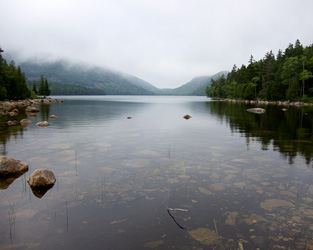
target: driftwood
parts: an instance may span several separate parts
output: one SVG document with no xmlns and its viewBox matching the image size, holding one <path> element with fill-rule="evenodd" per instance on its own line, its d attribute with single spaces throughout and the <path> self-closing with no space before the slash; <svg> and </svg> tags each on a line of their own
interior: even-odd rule
<svg viewBox="0 0 313 250">
<path fill-rule="evenodd" d="M 187 228 L 182 227 L 176 220 L 174 216 L 172 215 L 170 211 L 179 211 L 186 212 L 189 210 L 176 208 L 175 209 L 171 208 L 168 208 L 167 211 L 170 216 L 178 227 L 184 230 Z"/>
</svg>

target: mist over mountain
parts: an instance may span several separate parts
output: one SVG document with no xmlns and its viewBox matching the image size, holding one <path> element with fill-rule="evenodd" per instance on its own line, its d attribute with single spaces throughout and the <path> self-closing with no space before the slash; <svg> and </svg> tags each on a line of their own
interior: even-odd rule
<svg viewBox="0 0 313 250">
<path fill-rule="evenodd" d="M 223 76 L 226 77 L 228 73 L 228 71 L 222 71 L 212 76 L 201 76 L 193 78 L 192 80 L 181 86 L 177 88 L 173 89 L 168 89 L 162 90 L 163 94 L 172 95 L 206 95 L 205 90 L 207 87 L 211 86 L 211 79 L 216 80 Z"/>
<path fill-rule="evenodd" d="M 172 89 L 159 89 L 151 84 L 135 76 L 112 70 L 102 68 L 82 63 L 71 63 L 65 60 L 59 60 L 52 62 L 33 60 L 27 60 L 29 61 L 15 62 L 20 65 L 21 69 L 26 75 L 28 84 L 31 88 L 34 82 L 38 82 L 40 75 L 44 75 L 48 79 L 51 90 L 51 95 L 104 95 L 102 94 L 111 95 L 206 95 L 205 90 L 211 83 L 211 79 L 215 80 L 228 73 L 225 71 L 220 72 L 212 76 L 206 76 L 196 77 L 187 83 L 178 88 Z M 12 57 L 8 54 L 5 60 L 11 61 Z"/>
</svg>

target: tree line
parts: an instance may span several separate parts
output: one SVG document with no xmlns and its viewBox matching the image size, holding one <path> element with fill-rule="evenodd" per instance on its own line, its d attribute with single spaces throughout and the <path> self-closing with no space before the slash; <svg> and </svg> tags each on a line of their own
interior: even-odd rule
<svg viewBox="0 0 313 250">
<path fill-rule="evenodd" d="M 27 84 L 27 80 L 24 72 L 22 72 L 20 65 L 16 66 L 13 59 L 9 65 L 2 56 L 3 49 L 0 46 L 0 101 L 7 100 L 21 100 L 31 98 L 36 98 L 37 94 L 45 97 L 50 95 L 50 91 L 48 82 L 47 78 L 41 75 L 39 80 L 38 91 L 37 91 L 35 82 L 34 81 L 32 90 Z"/>
<path fill-rule="evenodd" d="M 235 64 L 227 77 L 221 77 L 220 79 L 211 81 L 211 86 L 206 88 L 205 93 L 210 97 L 238 99 L 251 100 L 263 100 L 272 101 L 285 100 L 294 101 L 313 102 L 313 44 L 305 47 L 297 40 L 294 45 L 290 43 L 283 53 L 280 49 L 275 57 L 272 51 L 265 54 L 264 58 L 256 62 L 251 54 L 248 66 L 242 65 L 239 69 Z"/>
</svg>

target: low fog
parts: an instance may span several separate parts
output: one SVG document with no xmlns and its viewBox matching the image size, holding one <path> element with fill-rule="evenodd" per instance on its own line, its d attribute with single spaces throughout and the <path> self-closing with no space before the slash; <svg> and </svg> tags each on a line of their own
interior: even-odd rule
<svg viewBox="0 0 313 250">
<path fill-rule="evenodd" d="M 238 66 L 247 65 L 252 54 L 257 61 L 265 56 L 271 49 L 275 55 L 279 49 L 284 50 L 290 43 L 294 43 L 298 38 L 305 47 L 313 42 L 313 0 L 279 0 L 233 1 L 229 0 L 213 1 L 204 0 L 194 1 L 189 0 L 157 1 L 135 0 L 131 1 L 121 0 L 87 0 L 69 0 L 65 1 L 57 0 L 1 0 L 0 30 L 1 34 L 0 45 L 4 51 L 15 55 L 17 60 L 48 60 L 65 59 L 74 62 L 84 63 L 112 69 L 136 76 L 160 88 L 175 88 L 187 82 L 195 76 L 211 75 L 224 70 L 231 70 L 234 63 Z"/>
</svg>

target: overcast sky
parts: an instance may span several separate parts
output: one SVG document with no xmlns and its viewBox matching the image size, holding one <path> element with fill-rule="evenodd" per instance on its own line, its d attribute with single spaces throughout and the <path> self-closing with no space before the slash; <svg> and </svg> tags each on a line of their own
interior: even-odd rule
<svg viewBox="0 0 313 250">
<path fill-rule="evenodd" d="M 224 70 L 231 70 L 234 63 L 239 67 L 243 64 L 247 65 L 251 54 L 257 60 L 263 58 L 266 52 L 273 50 L 275 56 L 279 49 L 285 50 L 289 43 L 294 43 L 298 38 L 305 47 L 313 43 L 313 0 L 146 0 L 0 0 L 0 45 L 7 53 L 16 53 L 22 58 L 36 57 L 47 60 L 54 60 L 60 58 L 80 62 L 85 62 L 102 67 L 106 67 L 137 76 L 160 88 L 174 88 L 184 84 L 196 76 L 211 75 Z"/>
</svg>

